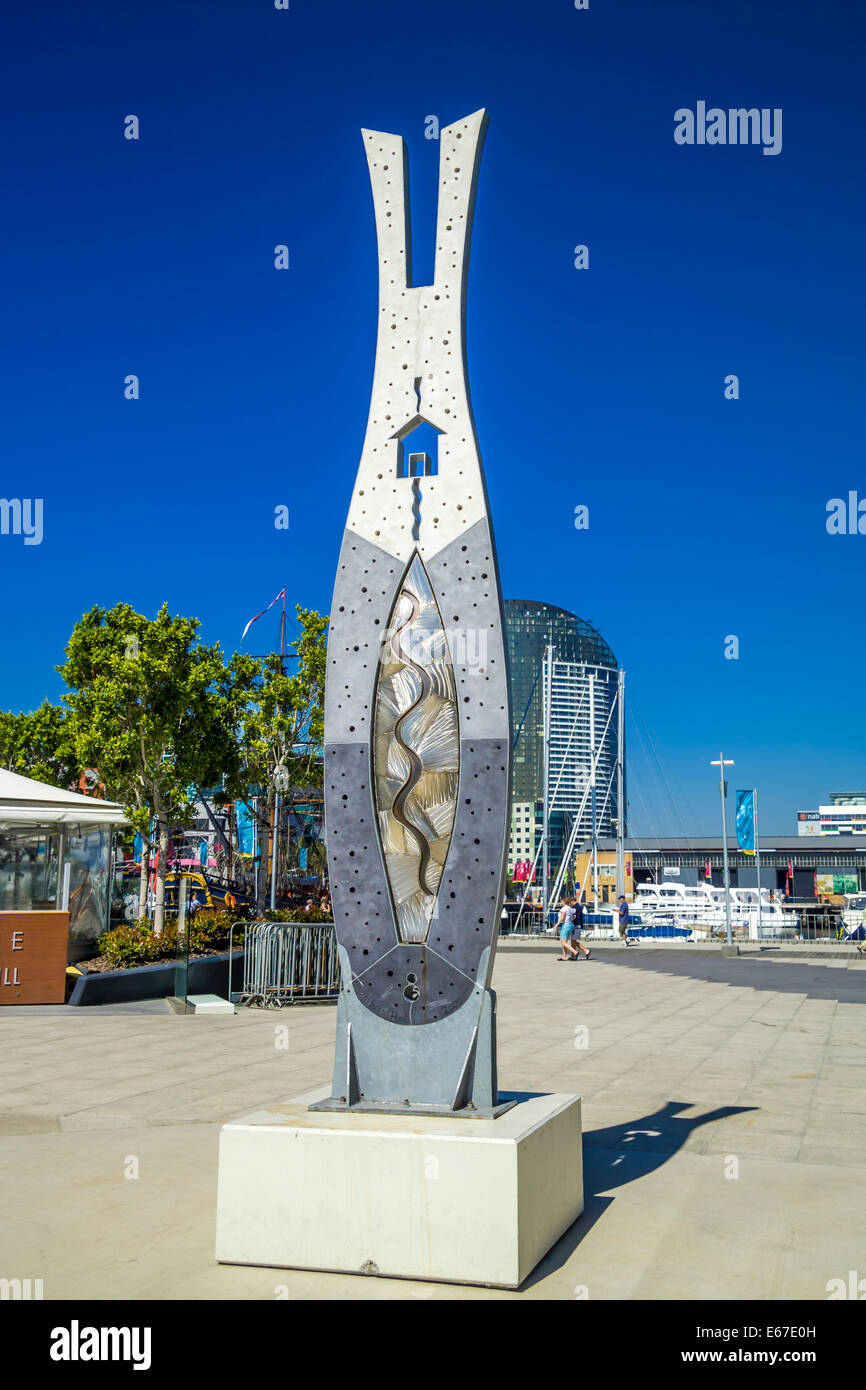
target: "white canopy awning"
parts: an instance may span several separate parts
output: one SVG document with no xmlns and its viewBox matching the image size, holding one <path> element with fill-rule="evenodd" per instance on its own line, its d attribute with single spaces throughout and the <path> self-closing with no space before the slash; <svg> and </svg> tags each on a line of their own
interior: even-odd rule
<svg viewBox="0 0 866 1390">
<path fill-rule="evenodd" d="M 60 789 L 0 768 L 0 830 L 26 826 L 69 827 L 86 828 L 128 824 L 122 805 Z"/>
</svg>

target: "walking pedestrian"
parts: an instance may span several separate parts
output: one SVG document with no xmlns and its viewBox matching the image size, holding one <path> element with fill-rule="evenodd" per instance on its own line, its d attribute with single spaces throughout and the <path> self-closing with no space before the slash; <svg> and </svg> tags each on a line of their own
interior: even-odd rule
<svg viewBox="0 0 866 1390">
<path fill-rule="evenodd" d="M 573 940 L 578 950 L 582 952 L 588 960 L 591 954 L 591 949 L 587 948 L 582 944 L 581 935 L 584 923 L 584 909 L 581 899 L 576 898 L 571 900 L 572 908 L 574 915 L 574 923 Z"/>
<path fill-rule="evenodd" d="M 570 958 L 577 958 L 579 953 L 570 942 L 574 931 L 574 910 L 569 900 L 563 899 L 557 923 L 562 950 L 561 956 L 557 958 L 559 962 L 566 961 Z"/>
<path fill-rule="evenodd" d="M 629 910 L 627 901 L 624 895 L 620 895 L 618 906 L 619 932 L 621 938 L 625 946 L 631 945 L 627 933 L 629 915 Z"/>
</svg>

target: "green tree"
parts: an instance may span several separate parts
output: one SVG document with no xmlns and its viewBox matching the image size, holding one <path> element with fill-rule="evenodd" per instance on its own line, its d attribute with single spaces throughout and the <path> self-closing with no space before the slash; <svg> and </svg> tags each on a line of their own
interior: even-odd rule
<svg viewBox="0 0 866 1390">
<path fill-rule="evenodd" d="M 285 795 L 294 787 L 308 788 L 321 784 L 321 758 L 324 729 L 324 694 L 328 616 L 299 606 L 296 611 L 302 634 L 290 645 L 291 674 L 285 674 L 278 653 L 259 660 L 249 657 L 237 657 L 235 670 L 239 685 L 237 700 L 249 699 L 239 721 L 239 756 L 243 765 L 247 804 L 257 800 L 261 845 L 272 839 L 276 794 Z M 257 906 L 261 908 L 267 896 L 268 854 L 261 854 L 257 880 Z"/>
<path fill-rule="evenodd" d="M 154 929 L 159 936 L 164 922 L 165 878 L 170 829 L 189 817 L 198 787 L 222 780 L 229 794 L 241 790 L 239 746 L 236 733 L 251 690 L 243 659 L 226 664 L 218 643 L 210 647 L 199 642 L 199 620 L 170 615 L 166 604 L 152 621 L 122 602 L 110 610 L 97 606 L 84 615 L 75 626 L 66 649 L 66 661 L 57 668 L 70 690 L 64 697 L 76 756 L 82 764 L 97 766 L 108 793 L 124 804 L 131 822 L 144 838 L 139 911 L 143 917 L 150 855 L 155 847 L 159 850 Z"/>
<path fill-rule="evenodd" d="M 5 769 L 66 790 L 73 789 L 82 768 L 76 755 L 68 717 L 63 707 L 46 700 L 33 712 L 0 712 L 0 765 Z"/>
</svg>

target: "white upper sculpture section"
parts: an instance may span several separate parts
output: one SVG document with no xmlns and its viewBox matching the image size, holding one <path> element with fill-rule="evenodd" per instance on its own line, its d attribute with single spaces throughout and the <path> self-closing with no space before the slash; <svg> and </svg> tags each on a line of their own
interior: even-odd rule
<svg viewBox="0 0 866 1390">
<path fill-rule="evenodd" d="M 406 562 L 415 550 L 427 560 L 488 514 L 465 370 L 465 296 L 471 228 L 478 169 L 487 119 L 483 110 L 442 129 L 434 284 L 414 287 L 407 283 L 411 251 L 407 200 L 406 151 L 402 137 L 363 130 L 374 200 L 379 252 L 379 324 L 373 388 L 366 437 L 347 524 L 349 529 Z M 397 475 L 402 441 L 423 421 L 439 429 L 437 474 L 415 480 Z"/>
</svg>

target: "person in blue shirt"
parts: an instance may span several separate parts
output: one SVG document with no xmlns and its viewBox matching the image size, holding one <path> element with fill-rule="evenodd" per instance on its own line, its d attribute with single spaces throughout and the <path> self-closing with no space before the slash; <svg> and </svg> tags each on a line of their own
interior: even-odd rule
<svg viewBox="0 0 866 1390">
<path fill-rule="evenodd" d="M 619 929 L 620 936 L 626 946 L 631 944 L 627 932 L 629 916 L 629 910 L 627 901 L 624 895 L 620 895 L 618 907 Z"/>
</svg>

